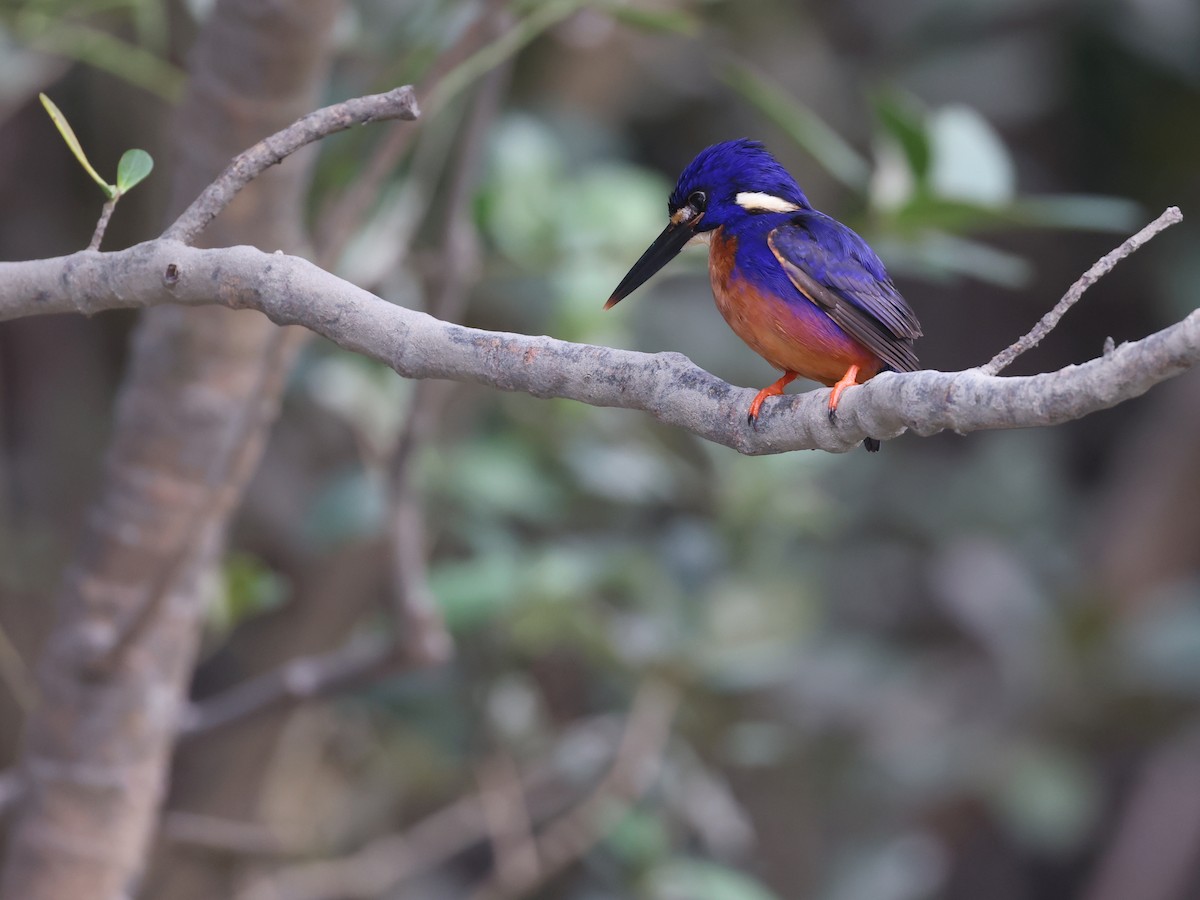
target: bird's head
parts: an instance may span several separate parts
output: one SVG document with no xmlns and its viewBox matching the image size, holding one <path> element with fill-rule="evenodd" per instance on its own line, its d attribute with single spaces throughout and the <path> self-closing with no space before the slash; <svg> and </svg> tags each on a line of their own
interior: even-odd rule
<svg viewBox="0 0 1200 900">
<path fill-rule="evenodd" d="M 701 151 L 683 171 L 668 201 L 669 223 L 621 282 L 605 305 L 605 309 L 610 308 L 641 285 L 673 258 L 694 238 L 705 239 L 717 228 L 735 226 L 752 216 L 787 213 L 810 208 L 806 197 L 794 179 L 759 142 L 740 139 L 716 144 Z"/>
</svg>

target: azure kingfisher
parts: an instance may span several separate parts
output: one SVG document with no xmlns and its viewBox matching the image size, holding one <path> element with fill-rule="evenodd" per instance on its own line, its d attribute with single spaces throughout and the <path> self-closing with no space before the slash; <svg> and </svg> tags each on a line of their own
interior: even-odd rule
<svg viewBox="0 0 1200 900">
<path fill-rule="evenodd" d="M 878 257 L 859 235 L 836 220 L 814 209 L 794 179 L 760 142 L 742 139 L 706 147 L 684 170 L 667 204 L 671 221 L 621 281 L 603 308 L 609 309 L 640 286 L 694 240 L 708 244 L 710 277 L 717 308 L 738 337 L 784 375 L 758 393 L 748 409 L 748 424 L 755 426 L 765 398 L 782 394 L 789 383 L 799 376 L 833 387 L 827 404 L 832 419 L 844 391 L 886 370 L 915 371 L 919 365 L 912 344 L 922 333 L 916 315 L 895 287 Z M 878 440 L 866 439 L 867 450 L 879 450 Z"/>
</svg>

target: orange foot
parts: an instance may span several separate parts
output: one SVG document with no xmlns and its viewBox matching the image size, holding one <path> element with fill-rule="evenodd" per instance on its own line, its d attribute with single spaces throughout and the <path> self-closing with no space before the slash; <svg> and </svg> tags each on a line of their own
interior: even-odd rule
<svg viewBox="0 0 1200 900">
<path fill-rule="evenodd" d="M 765 398 L 781 395 L 788 384 L 799 376 L 794 372 L 785 372 L 783 376 L 771 385 L 759 391 L 749 408 L 747 423 L 752 426 L 756 426 L 757 417 Z"/>
<path fill-rule="evenodd" d="M 841 379 L 832 386 L 832 390 L 828 403 L 829 416 L 831 420 L 835 418 L 838 404 L 843 393 L 848 387 L 858 385 L 857 379 L 860 368 L 856 365 L 851 365 Z"/>
</svg>

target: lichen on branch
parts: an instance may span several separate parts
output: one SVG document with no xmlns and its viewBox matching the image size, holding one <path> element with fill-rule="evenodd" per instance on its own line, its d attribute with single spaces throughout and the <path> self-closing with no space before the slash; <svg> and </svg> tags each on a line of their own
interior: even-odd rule
<svg viewBox="0 0 1200 900">
<path fill-rule="evenodd" d="M 754 430 L 745 424 L 744 411 L 754 391 L 729 385 L 677 353 L 650 354 L 533 336 L 466 328 L 391 304 L 297 257 L 245 247 L 199 250 L 162 238 L 117 253 L 84 252 L 54 259 L 0 264 L 0 320 L 41 313 L 95 313 L 110 309 L 175 304 L 259 309 L 277 323 L 302 325 L 348 350 L 377 359 L 407 378 L 440 378 L 477 383 L 538 396 L 567 398 L 594 405 L 645 410 L 661 421 L 752 456 L 804 449 L 848 451 L 868 436 L 888 439 L 910 430 L 922 435 L 1060 424 L 1130 399 L 1200 362 L 1200 312 L 1143 339 L 1125 344 L 1084 364 L 1034 376 L 1000 378 L 978 369 L 955 372 L 884 373 L 845 394 L 835 422 L 826 415 L 825 390 L 780 398 Z"/>
</svg>

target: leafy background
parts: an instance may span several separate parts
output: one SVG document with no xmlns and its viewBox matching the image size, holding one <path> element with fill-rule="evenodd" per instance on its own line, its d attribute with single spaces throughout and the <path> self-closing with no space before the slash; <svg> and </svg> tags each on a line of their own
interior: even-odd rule
<svg viewBox="0 0 1200 900">
<path fill-rule="evenodd" d="M 1129 405 L 1056 429 L 890 441 L 881 452 L 744 459 L 633 414 L 454 385 L 439 396 L 435 433 L 413 463 L 428 525 L 431 591 L 458 645 L 451 664 L 394 676 L 294 712 L 262 785 L 259 816 L 270 830 L 315 857 L 345 853 L 476 790 L 489 764 L 548 768 L 577 791 L 597 775 L 595 730 L 627 711 L 641 684 L 669 682 L 682 697 L 659 777 L 641 801 L 609 810 L 583 860 L 540 887 L 540 897 L 670 900 L 1180 897 L 1197 891 L 1200 820 L 1195 798 L 1200 657 L 1197 378 L 1190 374 Z M 1200 196 L 1200 7 L 1184 2 L 729 2 L 512 2 L 513 40 L 494 51 L 508 69 L 505 98 L 482 140 L 483 166 L 468 212 L 468 324 L 686 355 L 731 382 L 759 387 L 776 376 L 724 327 L 710 300 L 702 254 L 690 253 L 612 313 L 599 309 L 614 284 L 661 227 L 672 178 L 702 145 L 742 134 L 765 139 L 820 207 L 860 230 L 882 254 L 923 321 L 922 363 L 947 370 L 980 364 L 1023 332 L 1093 260 L 1171 203 L 1190 214 Z M 268 652 L 271 630 L 318 604 L 355 603 L 358 634 L 384 629 L 389 456 L 413 402 L 413 384 L 327 345 L 311 345 L 293 378 L 275 438 L 242 510 L 215 599 L 198 697 L 238 681 L 240 655 Z M 102 173 L 130 146 L 149 147 L 162 167 L 183 54 L 206 4 L 20 2 L 0 12 L 0 254 L 18 260 L 84 247 L 102 201 L 35 101 L 39 89 L 54 96 Z M 0 325 L 0 759 L 11 759 L 57 580 L 97 480 L 130 316 L 28 321 Z M 405 305 L 427 305 L 439 275 L 448 165 L 483 68 L 477 59 L 446 79 L 405 160 L 336 266 L 339 273 Z M 1060 368 L 1167 324 L 1195 306 L 1197 228 L 1186 221 L 1107 277 L 1015 374 Z M 329 101 L 420 79 L 480 12 L 469 1 L 359 2 L 345 9 Z M 313 223 L 357 176 L 382 130 L 367 128 L 325 142 L 310 206 Z M 122 204 L 104 246 L 114 249 L 154 235 L 164 215 L 166 179 L 158 171 Z M 477 847 L 382 895 L 456 898 L 489 864 Z"/>
</svg>

